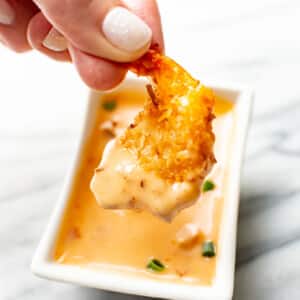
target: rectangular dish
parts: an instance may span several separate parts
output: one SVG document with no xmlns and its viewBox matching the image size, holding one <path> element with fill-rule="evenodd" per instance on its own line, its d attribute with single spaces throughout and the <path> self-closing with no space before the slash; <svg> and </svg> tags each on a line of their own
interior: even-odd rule
<svg viewBox="0 0 300 300">
<path fill-rule="evenodd" d="M 215 274 L 211 284 L 207 285 L 193 284 L 185 284 L 181 282 L 174 282 L 154 279 L 146 276 L 138 276 L 123 269 L 118 269 L 111 265 L 101 266 L 97 269 L 86 266 L 73 264 L 63 264 L 54 259 L 54 254 L 56 245 L 65 214 L 69 204 L 77 175 L 80 167 L 85 145 L 90 137 L 96 121 L 98 109 L 102 98 L 112 93 L 120 92 L 129 89 L 144 90 L 145 80 L 133 78 L 127 78 L 114 92 L 91 92 L 87 104 L 87 110 L 81 138 L 73 165 L 67 178 L 61 195 L 33 259 L 31 269 L 37 275 L 49 279 L 73 283 L 96 288 L 118 292 L 154 297 L 183 300 L 206 300 L 211 299 L 228 300 L 232 298 L 234 277 L 237 219 L 239 202 L 240 176 L 247 131 L 252 104 L 252 92 L 240 86 L 228 85 L 208 84 L 218 97 L 228 99 L 233 103 L 234 126 L 231 134 L 230 147 L 227 157 L 227 178 L 224 190 L 224 204 L 222 209 L 218 239 L 218 254 L 216 258 Z"/>
</svg>

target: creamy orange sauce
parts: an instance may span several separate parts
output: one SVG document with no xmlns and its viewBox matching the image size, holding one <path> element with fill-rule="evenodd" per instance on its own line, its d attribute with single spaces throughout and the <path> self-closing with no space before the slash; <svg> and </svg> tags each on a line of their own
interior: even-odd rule
<svg viewBox="0 0 300 300">
<path fill-rule="evenodd" d="M 146 172 L 139 164 L 136 157 L 115 139 L 108 143 L 103 152 L 103 157 L 99 166 L 96 170 L 93 178 L 91 182 L 91 189 L 100 206 L 105 208 L 136 209 L 151 211 L 154 215 L 161 216 L 165 219 L 171 220 L 176 215 L 179 208 L 178 203 L 192 204 L 197 198 L 200 192 L 200 187 L 198 182 L 179 182 L 171 183 L 159 177 L 153 172 Z M 109 183 L 113 183 L 113 188 Z"/>
<path fill-rule="evenodd" d="M 104 110 L 100 104 L 97 120 L 83 152 L 81 164 L 75 182 L 70 200 L 64 218 L 54 252 L 54 258 L 58 263 L 86 266 L 90 268 L 98 268 L 109 265 L 124 271 L 163 280 L 183 282 L 193 284 L 210 285 L 214 279 L 217 256 L 213 258 L 206 258 L 201 255 L 201 244 L 208 239 L 214 242 L 218 253 L 218 240 L 224 196 L 226 175 L 226 160 L 230 143 L 233 121 L 232 103 L 222 99 L 217 99 L 215 111 L 217 118 L 214 124 L 216 136 L 215 154 L 218 161 L 208 178 L 214 181 L 216 188 L 212 191 L 204 193 L 195 205 L 180 212 L 170 224 L 146 212 L 141 212 L 125 210 L 105 210 L 98 205 L 89 187 L 95 166 L 100 162 L 104 147 L 112 138 L 112 134 L 103 124 L 114 119 L 114 126 L 120 132 L 124 126 L 129 125 L 133 117 L 141 108 L 144 101 L 145 94 L 134 91 L 124 91 L 117 94 L 110 94 L 105 97 L 117 101 L 117 107 L 110 112 Z M 162 273 L 155 273 L 145 269 L 150 258 L 159 259 L 166 267 Z M 119 188 L 117 181 L 115 189 Z"/>
</svg>

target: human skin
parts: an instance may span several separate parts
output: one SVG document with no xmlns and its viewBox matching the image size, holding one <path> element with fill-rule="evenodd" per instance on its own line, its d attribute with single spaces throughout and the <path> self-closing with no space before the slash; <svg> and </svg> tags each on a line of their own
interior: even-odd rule
<svg viewBox="0 0 300 300">
<path fill-rule="evenodd" d="M 122 81 L 127 71 L 123 62 L 133 61 L 141 56 L 154 44 L 159 46 L 160 51 L 164 51 L 164 46 L 159 11 L 155 0 L 42 0 L 0 0 L 0 40 L 7 46 L 18 53 L 34 49 L 56 60 L 73 62 L 79 74 L 85 83 L 95 89 L 105 90 L 113 87 Z M 59 44 L 52 47 L 53 38 L 51 32 L 58 36 Z"/>
</svg>

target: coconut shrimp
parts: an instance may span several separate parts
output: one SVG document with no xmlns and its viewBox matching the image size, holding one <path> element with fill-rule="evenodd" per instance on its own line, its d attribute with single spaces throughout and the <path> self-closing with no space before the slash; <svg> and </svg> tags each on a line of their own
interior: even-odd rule
<svg viewBox="0 0 300 300">
<path fill-rule="evenodd" d="M 193 204 L 199 197 L 201 184 L 215 162 L 213 147 L 215 138 L 212 129 L 214 97 L 213 92 L 196 80 L 173 60 L 151 49 L 145 56 L 130 65 L 130 70 L 140 76 L 146 76 L 150 78 L 150 82 L 146 87 L 148 96 L 143 109 L 123 133 L 107 144 L 103 154 L 103 157 L 91 183 L 91 188 L 98 202 L 105 208 L 120 208 L 146 210 L 167 220 L 171 220 L 180 210 Z"/>
</svg>

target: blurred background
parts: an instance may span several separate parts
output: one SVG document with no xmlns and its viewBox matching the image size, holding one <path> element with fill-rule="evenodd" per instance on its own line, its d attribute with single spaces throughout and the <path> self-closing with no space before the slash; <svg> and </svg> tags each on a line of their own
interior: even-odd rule
<svg viewBox="0 0 300 300">
<path fill-rule="evenodd" d="M 233 82 L 247 85 L 255 90 L 255 107 L 252 125 L 250 130 L 242 183 L 237 256 L 235 291 L 234 299 L 276 299 L 300 299 L 300 183 L 299 179 L 300 161 L 300 0 L 264 0 L 240 1 L 195 0 L 176 1 L 160 0 L 160 5 L 166 44 L 166 53 L 203 81 Z M 0 274 L 0 299 L 8 300 L 15 299 L 89 299 L 134 299 L 135 297 L 109 293 L 38 279 L 29 272 L 30 261 L 56 201 L 76 146 L 86 101 L 87 89 L 80 80 L 72 65 L 55 62 L 37 53 L 15 54 L 0 45 Z"/>
</svg>

